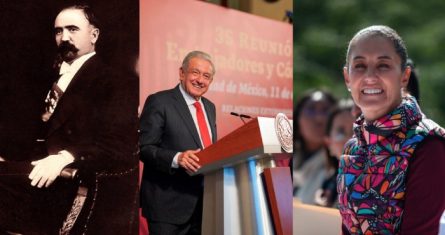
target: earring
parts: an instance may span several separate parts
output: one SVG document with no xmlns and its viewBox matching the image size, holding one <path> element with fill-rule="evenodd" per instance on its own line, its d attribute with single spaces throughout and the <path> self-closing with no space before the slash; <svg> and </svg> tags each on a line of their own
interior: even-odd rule
<svg viewBox="0 0 445 235">
<path fill-rule="evenodd" d="M 349 87 L 347 88 L 348 92 L 351 92 L 351 88 Z"/>
</svg>

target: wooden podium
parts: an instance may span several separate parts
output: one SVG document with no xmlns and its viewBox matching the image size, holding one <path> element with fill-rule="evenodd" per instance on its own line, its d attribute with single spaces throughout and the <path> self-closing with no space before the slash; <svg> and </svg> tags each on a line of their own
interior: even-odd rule
<svg viewBox="0 0 445 235">
<path fill-rule="evenodd" d="M 341 234 L 341 225 L 342 227 L 341 217 L 338 209 L 318 206 L 312 205 L 302 204 L 296 197 L 293 201 L 293 235 L 302 235 L 325 234 Z M 322 226 L 320 226 L 320 222 L 322 222 Z"/>
<path fill-rule="evenodd" d="M 275 130 L 275 118 L 269 118 L 259 117 L 252 120 L 238 129 L 227 135 L 216 143 L 198 153 L 200 160 L 201 168 L 196 174 L 205 174 L 203 211 L 202 234 L 228 235 L 257 234 L 292 234 L 292 186 L 289 167 L 276 167 L 272 155 L 274 153 L 282 153 L 282 149 Z"/>
</svg>

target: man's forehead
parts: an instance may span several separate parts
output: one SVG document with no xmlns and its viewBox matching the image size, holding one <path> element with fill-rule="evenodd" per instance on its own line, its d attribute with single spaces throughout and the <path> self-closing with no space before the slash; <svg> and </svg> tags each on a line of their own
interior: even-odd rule
<svg viewBox="0 0 445 235">
<path fill-rule="evenodd" d="M 213 67 L 211 63 L 207 60 L 203 58 L 198 57 L 194 57 L 190 59 L 188 64 L 189 68 L 199 68 L 203 69 L 206 68 L 212 71 L 209 72 L 213 72 Z"/>
<path fill-rule="evenodd" d="M 193 66 L 194 65 L 199 66 L 197 65 L 206 66 L 211 66 L 211 65 L 209 61 L 203 58 L 198 57 L 195 57 L 191 58 L 189 62 L 189 66 Z"/>
<path fill-rule="evenodd" d="M 60 12 L 57 16 L 55 20 L 55 27 L 62 27 L 66 25 L 88 25 L 90 24 L 83 11 L 84 10 L 78 9 L 65 9 Z"/>
</svg>

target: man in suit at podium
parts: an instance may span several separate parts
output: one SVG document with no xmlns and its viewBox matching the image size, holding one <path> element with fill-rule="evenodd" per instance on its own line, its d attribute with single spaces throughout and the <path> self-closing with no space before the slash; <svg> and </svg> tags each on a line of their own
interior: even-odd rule
<svg viewBox="0 0 445 235">
<path fill-rule="evenodd" d="M 58 50 L 54 83 L 45 98 L 41 117 L 42 133 L 35 148 L 36 150 L 22 166 L 24 174 L 16 173 L 5 175 L 0 170 L 0 233 L 47 234 L 65 233 L 71 226 L 75 217 L 88 219 L 88 233 L 122 233 L 129 230 L 129 225 L 123 229 L 112 222 L 103 223 L 107 217 L 99 217 L 95 210 L 103 198 L 112 198 L 116 208 L 127 208 L 132 206 L 134 196 L 129 200 L 127 205 L 119 205 L 116 197 L 111 193 L 104 197 L 103 188 L 93 190 L 104 179 L 94 180 L 97 175 L 117 174 L 137 167 L 137 158 L 134 153 L 137 145 L 137 82 L 121 76 L 103 63 L 95 54 L 95 46 L 99 36 L 99 26 L 89 6 L 78 5 L 65 8 L 57 15 L 54 24 L 55 38 Z M 89 202 L 89 209 L 71 210 L 71 217 L 67 216 L 79 187 L 78 182 L 61 179 L 60 175 L 65 168 L 76 169 L 82 183 L 92 187 L 87 199 L 77 198 Z M 137 187 L 136 173 L 131 182 L 124 183 L 134 185 L 134 193 Z M 107 210 L 110 219 L 118 216 L 115 210 Z M 8 156 L 4 156 L 6 160 L 1 169 L 7 169 L 12 163 L 8 163 Z M 83 234 L 84 230 L 77 230 L 71 234 Z M 102 225 L 93 225 L 97 221 L 102 221 Z M 124 193 L 133 195 L 132 191 Z M 123 209 L 118 213 L 125 214 Z M 85 229 L 83 225 L 77 229 Z M 63 223 L 65 218 L 67 223 Z"/>
<path fill-rule="evenodd" d="M 206 53 L 199 51 L 192 51 L 184 59 L 182 65 L 179 69 L 179 78 L 180 82 L 175 88 L 159 92 L 148 97 L 145 103 L 140 122 L 140 158 L 144 165 L 144 169 L 141 186 L 141 205 L 144 217 L 148 220 L 150 235 L 189 234 L 201 234 L 203 187 L 203 175 L 189 176 L 188 172 L 195 172 L 200 168 L 198 156 L 194 155 L 216 141 L 216 113 L 214 104 L 207 99 L 203 97 L 212 82 L 215 70 L 211 57 Z"/>
</svg>

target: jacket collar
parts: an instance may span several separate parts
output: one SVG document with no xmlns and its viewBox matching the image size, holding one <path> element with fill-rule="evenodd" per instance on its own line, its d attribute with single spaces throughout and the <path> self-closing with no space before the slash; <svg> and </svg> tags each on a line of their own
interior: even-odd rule
<svg viewBox="0 0 445 235">
<path fill-rule="evenodd" d="M 360 141 L 362 145 L 370 144 L 374 144 L 382 139 L 386 138 L 392 134 L 397 131 L 404 131 L 408 128 L 418 123 L 422 119 L 423 115 L 414 97 L 410 96 L 405 96 L 402 100 L 401 104 L 399 106 L 389 113 L 380 118 L 377 119 L 370 123 L 367 123 L 364 118 L 363 114 L 358 118 L 354 124 L 354 132 Z"/>
</svg>

